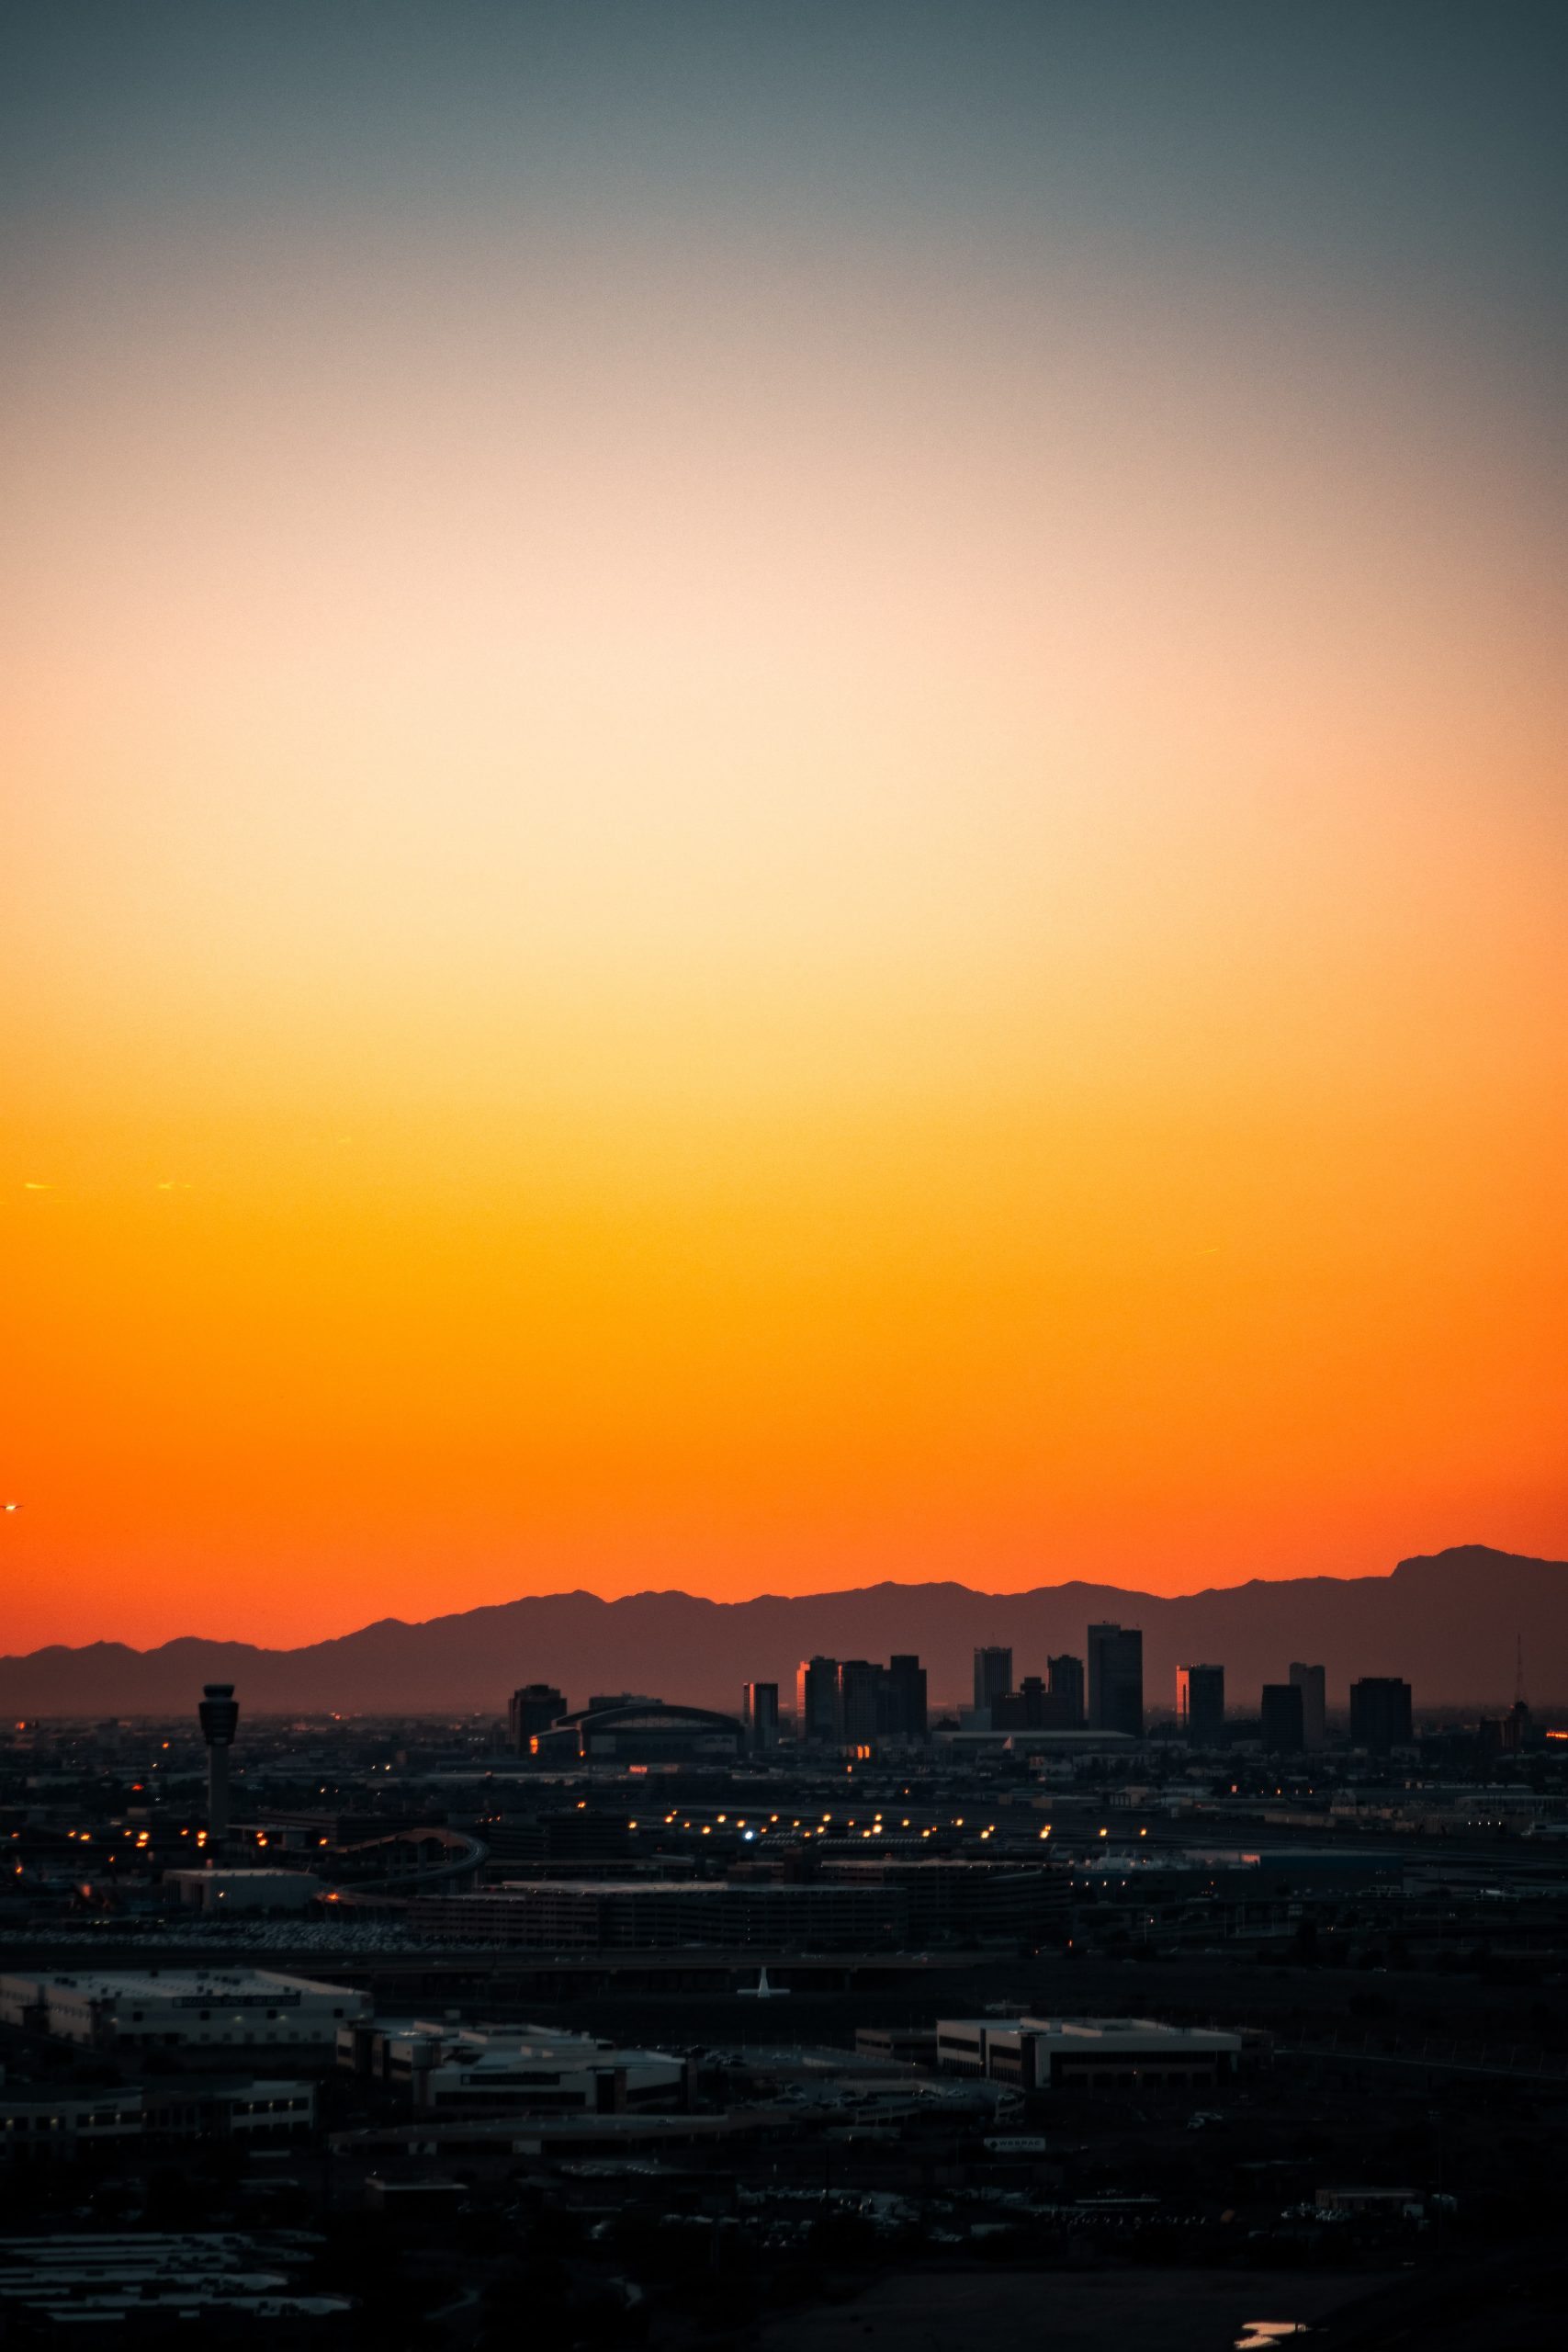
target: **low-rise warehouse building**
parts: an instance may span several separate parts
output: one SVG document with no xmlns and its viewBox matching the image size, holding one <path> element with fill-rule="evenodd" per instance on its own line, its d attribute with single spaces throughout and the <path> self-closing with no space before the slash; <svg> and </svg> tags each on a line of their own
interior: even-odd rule
<svg viewBox="0 0 1568 2352">
<path fill-rule="evenodd" d="M 0 1975 L 0 2023 L 30 2028 L 85 2047 L 147 2052 L 272 2046 L 333 2053 L 339 2025 L 367 2012 L 368 1996 L 345 1988 L 273 1972 L 231 1967 Z"/>
<path fill-rule="evenodd" d="M 315 2091 L 311 2083 L 295 2080 L 181 2081 L 119 2086 L 68 2095 L 35 2088 L 0 2095 L 0 2163 L 71 2157 L 107 2144 L 214 2139 L 263 2146 L 309 2135 L 315 2122 Z"/>
<path fill-rule="evenodd" d="M 469 2029 L 442 2021 L 415 2020 L 372 2020 L 344 2026 L 338 2036 L 338 2065 L 407 2089 L 416 2111 L 438 2116 L 508 2109 L 610 2113 L 685 2106 L 690 2090 L 687 2062 L 666 2052 L 622 2049 L 609 2041 L 534 2027 L 505 2030 Z"/>
<path fill-rule="evenodd" d="M 0 2311 L 8 2324 L 20 2319 L 29 2342 L 57 2338 L 99 2343 L 186 2341 L 196 2322 L 210 2335 L 242 2330 L 240 2340 L 249 2342 L 260 2323 L 288 2323 L 290 2342 L 315 2342 L 318 2324 L 341 2324 L 354 2307 L 348 2297 L 301 2290 L 295 2277 L 310 2260 L 310 2249 L 284 2233 L 101 2232 L 74 2231 L 0 2237 Z"/>
<path fill-rule="evenodd" d="M 1219 2030 L 1177 2027 L 1140 2018 L 985 2019 L 938 2019 L 936 2045 L 938 2070 L 983 2076 L 1024 2091 L 1159 2088 L 1213 2089 L 1235 2074 L 1244 2047 L 1241 2035 Z"/>
<path fill-rule="evenodd" d="M 251 1870 L 175 1870 L 164 1871 L 163 1883 L 186 1905 L 208 1913 L 299 1912 L 317 1903 L 325 1891 L 320 1880 L 302 1871 L 265 1868 Z"/>
<path fill-rule="evenodd" d="M 518 1944 L 551 1951 L 699 1947 L 817 1952 L 908 1947 L 908 1895 L 899 1887 L 837 1882 L 802 1885 L 750 1881 L 694 1883 L 638 1881 L 583 1882 L 558 1880 L 513 1884 L 471 1894 L 425 1897 L 410 1905 L 410 1925 L 417 1933 L 481 1943 Z"/>
<path fill-rule="evenodd" d="M 898 1891 L 907 1900 L 908 1939 L 919 1948 L 944 1941 L 1038 1943 L 1066 1940 L 1070 1922 L 1071 1880 L 1069 1871 L 1046 1865 L 1016 1866 L 997 1861 L 952 1857 L 919 1860 L 880 1855 L 829 1860 L 823 1866 L 823 1882 L 846 1885 L 880 1886 Z"/>
</svg>

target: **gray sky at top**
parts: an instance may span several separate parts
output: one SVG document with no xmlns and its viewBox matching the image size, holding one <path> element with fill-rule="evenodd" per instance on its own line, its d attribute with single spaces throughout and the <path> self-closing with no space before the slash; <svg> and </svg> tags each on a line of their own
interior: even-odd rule
<svg viewBox="0 0 1568 2352">
<path fill-rule="evenodd" d="M 1509 339 L 1526 362 L 1546 363 L 1562 341 L 1568 187 L 1563 126 L 1568 9 L 1530 0 L 897 0 L 565 2 L 288 0 L 33 2 L 5 11 L 0 135 L 9 266 L 49 267 L 76 238 L 178 236 L 233 220 L 303 229 L 312 210 L 454 228 L 528 212 L 679 234 L 692 221 L 830 250 L 835 240 L 972 242 L 1025 258 L 1041 238 L 1087 236 L 1139 248 L 1159 267 L 1282 273 L 1363 300 L 1447 314 L 1456 333 Z"/>
</svg>

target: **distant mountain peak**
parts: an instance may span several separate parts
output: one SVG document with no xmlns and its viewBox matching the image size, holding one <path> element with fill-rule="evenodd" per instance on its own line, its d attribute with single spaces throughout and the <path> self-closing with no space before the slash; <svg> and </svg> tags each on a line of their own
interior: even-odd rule
<svg viewBox="0 0 1568 2352">
<path fill-rule="evenodd" d="M 500 1713 L 513 1687 L 548 1680 L 577 1700 L 603 1688 L 653 1689 L 669 1697 L 733 1708 L 746 1679 L 775 1679 L 791 1690 L 796 1662 L 810 1654 L 868 1657 L 914 1650 L 927 1662 L 933 1702 L 947 1703 L 968 1695 L 973 1646 L 998 1642 L 1013 1647 L 1016 1675 L 1042 1670 L 1048 1653 L 1083 1651 L 1087 1623 L 1107 1618 L 1144 1629 L 1145 1696 L 1154 1708 L 1170 1704 L 1176 1666 L 1199 1656 L 1224 1662 L 1232 1705 L 1254 1704 L 1259 1682 L 1281 1678 L 1293 1658 L 1321 1660 L 1328 1668 L 1332 1704 L 1342 1705 L 1353 1676 L 1398 1672 L 1411 1679 L 1418 1703 L 1506 1704 L 1515 1686 L 1516 1642 L 1523 1641 L 1537 1703 L 1568 1699 L 1568 1565 L 1469 1544 L 1407 1559 L 1385 1576 L 1259 1580 L 1170 1598 L 1075 1579 L 1015 1594 L 981 1592 L 955 1581 L 907 1584 L 891 1580 L 830 1593 L 719 1602 L 677 1590 L 645 1591 L 609 1600 L 583 1590 L 531 1596 L 412 1623 L 393 1617 L 292 1651 L 185 1636 L 143 1653 L 108 1642 L 0 1659 L 0 1703 L 16 1715 L 164 1715 L 190 1710 L 204 1679 L 234 1679 L 247 1713 Z"/>
</svg>

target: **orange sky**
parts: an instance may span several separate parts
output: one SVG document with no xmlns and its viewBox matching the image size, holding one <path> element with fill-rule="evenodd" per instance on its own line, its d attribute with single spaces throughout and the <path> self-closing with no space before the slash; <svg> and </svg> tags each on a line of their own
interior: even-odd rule
<svg viewBox="0 0 1568 2352">
<path fill-rule="evenodd" d="M 1517 350 L 1450 286 L 1323 278 L 1309 253 L 1244 256 L 1205 218 L 1144 228 L 1046 209 L 977 243 L 970 216 L 886 220 L 852 188 L 819 216 L 773 198 L 653 220 L 627 192 L 554 211 L 530 186 L 378 211 L 355 187 L 202 211 L 188 191 L 98 187 L 28 216 L 28 350 L 12 373 L 6 842 L 0 1240 L 5 1255 L 6 1645 L 197 1632 L 281 1642 L 570 1585 L 741 1594 L 952 1575 L 997 1589 L 1082 1574 L 1168 1591 L 1258 1575 L 1383 1572 L 1400 1555 L 1464 1540 L 1568 1555 L 1568 925 L 1563 919 L 1562 617 L 1548 408 Z"/>
</svg>

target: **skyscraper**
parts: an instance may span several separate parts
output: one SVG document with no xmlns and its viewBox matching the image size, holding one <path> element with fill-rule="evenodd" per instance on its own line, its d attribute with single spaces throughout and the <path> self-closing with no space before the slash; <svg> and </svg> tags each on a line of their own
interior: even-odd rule
<svg viewBox="0 0 1568 2352">
<path fill-rule="evenodd" d="M 1126 1629 L 1114 1623 L 1102 1623 L 1088 1627 L 1089 1709 L 1090 1727 L 1142 1737 L 1144 1725 L 1142 1634 L 1140 1629 Z"/>
<path fill-rule="evenodd" d="M 838 1660 L 826 1657 L 816 1657 L 798 1665 L 796 1681 L 795 1740 L 802 1745 L 835 1745 L 840 1736 L 838 1715 Z"/>
<path fill-rule="evenodd" d="M 777 1682 L 748 1681 L 743 1687 L 742 1720 L 749 1747 L 759 1751 L 771 1749 L 777 1745 L 779 1736 L 779 1698 Z"/>
<path fill-rule="evenodd" d="M 1047 1686 L 1051 1702 L 1050 1715 L 1052 1725 L 1058 1728 L 1079 1728 L 1085 1724 L 1085 1671 L 1083 1660 L 1070 1653 L 1047 1657 Z"/>
<path fill-rule="evenodd" d="M 1003 1731 L 1033 1730 L 1050 1727 L 1049 1695 L 1043 1679 L 1037 1676 L 1024 1676 L 1017 1690 L 995 1701 L 991 1712 L 991 1729 Z"/>
<path fill-rule="evenodd" d="M 521 1755 L 530 1754 L 532 1739 L 547 1729 L 568 1712 L 564 1694 L 553 1686 L 538 1682 L 521 1687 L 513 1693 L 508 1711 L 509 1736 L 513 1751 Z"/>
<path fill-rule="evenodd" d="M 1387 1753 L 1392 1747 L 1410 1745 L 1413 1736 L 1412 1691 L 1409 1683 L 1397 1677 L 1363 1678 L 1350 1686 L 1350 1733 L 1352 1745 L 1373 1753 Z"/>
<path fill-rule="evenodd" d="M 1260 1712 L 1262 1742 L 1265 1749 L 1272 1753 L 1297 1753 L 1304 1747 L 1304 1695 L 1302 1686 L 1291 1680 L 1284 1683 L 1267 1683 L 1262 1686 Z"/>
<path fill-rule="evenodd" d="M 927 1675 L 916 1654 L 895 1654 L 890 1659 L 882 1686 L 882 1728 L 889 1737 L 919 1741 L 926 1738 L 928 1713 Z"/>
<path fill-rule="evenodd" d="M 1008 1696 L 1012 1690 L 1013 1657 L 1010 1646 L 977 1647 L 974 1654 L 974 1704 L 976 1710 L 983 1710 L 989 1713 L 998 1701 Z"/>
<path fill-rule="evenodd" d="M 847 1746 L 868 1747 L 874 1744 L 879 1727 L 879 1697 L 885 1669 L 870 1661 L 857 1659 L 840 1662 L 838 1669 L 837 1724 L 839 1739 Z"/>
<path fill-rule="evenodd" d="M 1179 1731 L 1195 1745 L 1211 1747 L 1223 1744 L 1224 1736 L 1224 1670 L 1222 1664 L 1180 1665 L 1177 1670 L 1177 1713 Z"/>
<path fill-rule="evenodd" d="M 1326 1743 L 1325 1670 L 1324 1666 L 1292 1662 L 1289 1668 L 1289 1681 L 1301 1689 L 1303 1695 L 1303 1745 L 1309 1751 L 1322 1749 Z"/>
</svg>

